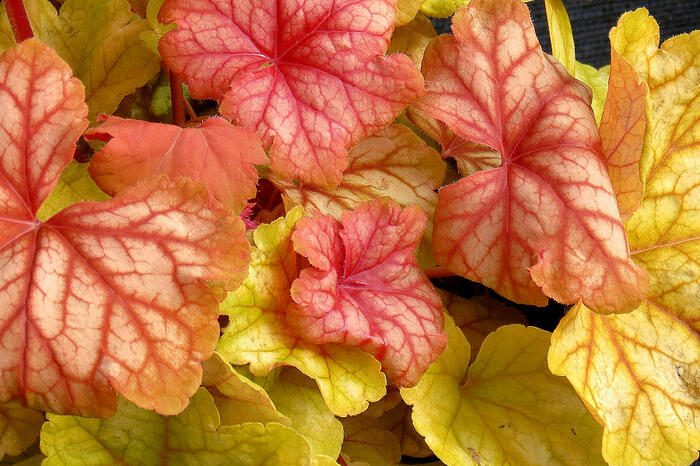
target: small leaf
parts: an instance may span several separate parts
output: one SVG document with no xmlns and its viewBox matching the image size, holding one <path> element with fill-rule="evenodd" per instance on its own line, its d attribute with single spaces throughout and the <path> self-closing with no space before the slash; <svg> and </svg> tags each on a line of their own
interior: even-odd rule
<svg viewBox="0 0 700 466">
<path fill-rule="evenodd" d="M 231 125 L 225 119 L 217 117 L 208 119 L 200 126 L 195 128 L 182 128 L 172 125 L 108 117 L 101 125 L 86 132 L 86 140 L 98 139 L 110 141 L 91 159 L 90 174 L 99 186 L 108 194 L 115 194 L 150 176 L 165 175 L 172 177 L 189 177 L 196 181 L 206 184 L 211 194 L 227 208 L 239 215 L 249 199 L 255 197 L 258 173 L 254 165 L 267 163 L 267 159 L 259 138 L 253 131 Z"/>
<path fill-rule="evenodd" d="M 88 168 L 89 164 L 72 161 L 62 172 L 55 187 L 51 193 L 41 205 L 36 215 L 39 220 L 45 221 L 68 206 L 79 202 L 95 200 L 102 201 L 109 199 L 109 196 L 106 194 L 97 186 L 88 173 Z"/>
<path fill-rule="evenodd" d="M 279 412 L 270 398 L 263 388 L 239 374 L 230 364 L 223 360 L 219 354 L 215 353 L 211 358 L 203 363 L 203 371 L 202 386 L 207 387 L 214 400 L 220 415 L 222 425 L 233 425 L 248 422 L 276 422 L 291 427 L 291 421 L 283 414 Z"/>
<path fill-rule="evenodd" d="M 0 461 L 6 455 L 18 455 L 30 446 L 37 438 L 42 425 L 44 422 L 44 417 L 42 413 L 36 410 L 25 407 L 16 402 L 9 402 L 5 403 L 0 403 Z"/>
<path fill-rule="evenodd" d="M 552 48 L 552 54 L 567 70 L 570 74 L 575 75 L 576 62 L 575 57 L 575 49 L 573 35 L 569 18 L 565 7 L 562 0 L 545 0 L 545 9 L 549 30 L 549 35 Z"/>
<path fill-rule="evenodd" d="M 370 417 L 362 415 L 348 418 L 342 420 L 344 430 L 343 455 L 350 457 L 355 461 L 365 462 L 373 466 L 392 466 L 398 464 L 401 459 L 401 449 L 398 439 L 386 428 Z"/>
<path fill-rule="evenodd" d="M 315 345 L 305 342 L 286 322 L 286 311 L 291 302 L 290 287 L 298 272 L 291 236 L 295 224 L 303 215 L 303 209 L 298 207 L 291 210 L 285 218 L 279 219 L 269 225 L 260 225 L 253 233 L 255 245 L 248 277 L 240 288 L 230 294 L 221 305 L 221 313 L 229 316 L 230 322 L 223 332 L 217 350 L 229 361 L 235 364 L 249 364 L 253 375 L 264 376 L 277 366 L 288 365 L 297 367 L 301 372 L 316 380 L 324 400 L 333 413 L 340 416 L 362 412 L 368 406 L 368 402 L 377 400 L 384 396 L 386 381 L 379 364 L 374 358 L 358 349 L 333 344 Z"/>
<path fill-rule="evenodd" d="M 546 356 L 551 334 L 540 329 L 518 325 L 503 326 L 487 336 L 475 361 L 469 368 L 470 348 L 464 335 L 450 318 L 446 316 L 446 330 L 449 340 L 447 348 L 414 388 L 400 389 L 404 400 L 413 407 L 413 422 L 418 432 L 426 437 L 427 444 L 443 462 L 449 465 L 488 464 L 586 465 L 605 464 L 600 454 L 601 430 L 567 382 L 549 372 L 546 365 Z"/>
<path fill-rule="evenodd" d="M 639 162 L 647 123 L 645 113 L 647 105 L 647 85 L 639 77 L 632 66 L 612 48 L 609 87 L 600 125 L 600 132 L 603 150 L 606 159 L 608 170 L 622 220 L 627 221 L 642 203 L 643 184 L 640 177 Z"/>
<path fill-rule="evenodd" d="M 419 14 L 411 21 L 404 25 L 397 27 L 394 31 L 387 54 L 398 53 L 402 53 L 408 55 L 416 66 L 420 66 L 424 52 L 430 40 L 437 36 L 436 32 L 430 21 L 426 16 Z"/>
<path fill-rule="evenodd" d="M 316 343 L 341 343 L 360 347 L 380 360 L 384 371 L 393 383 L 403 386 L 413 385 L 444 348 L 446 340 L 442 330 L 442 308 L 439 296 L 419 267 L 414 255 L 426 224 L 427 215 L 416 205 L 402 209 L 393 201 L 381 199 L 362 204 L 353 212 L 345 212 L 341 223 L 331 217 L 319 214 L 300 221 L 293 236 L 295 251 L 308 258 L 313 267 L 303 270 L 292 286 L 292 297 L 299 306 L 289 306 L 286 319 L 308 341 Z"/>
<path fill-rule="evenodd" d="M 444 306 L 447 311 L 453 318 L 456 324 L 464 333 L 471 348 L 471 356 L 470 363 L 473 363 L 484 340 L 492 332 L 503 325 L 512 324 L 520 324 L 527 325 L 527 321 L 524 315 L 517 309 L 485 296 L 478 296 L 467 299 L 452 293 L 441 291 L 441 295 Z"/>
<path fill-rule="evenodd" d="M 590 87 L 593 95 L 591 104 L 597 124 L 600 124 L 601 119 L 604 106 L 607 97 L 610 68 L 609 64 L 598 69 L 586 64 L 576 62 L 575 69 L 575 77 L 586 84 Z"/>
<path fill-rule="evenodd" d="M 343 436 L 343 427 L 326 405 L 318 388 L 312 380 L 293 369 L 286 367 L 267 391 L 280 412 L 284 413 L 291 421 L 291 426 L 310 443 L 312 455 L 324 455 L 336 459 L 340 453 Z"/>
<path fill-rule="evenodd" d="M 311 465 L 311 460 L 308 442 L 291 429 L 276 423 L 248 423 L 220 427 L 219 416 L 212 398 L 202 387 L 193 397 L 187 409 L 177 416 L 167 417 L 137 407 L 128 401 L 120 399 L 116 416 L 106 419 L 95 419 L 72 416 L 48 415 L 49 422 L 43 427 L 41 435 L 41 449 L 48 457 L 42 464 L 46 466 L 57 466 L 79 464 L 167 465 L 174 464 L 192 464 L 253 466 L 267 464 L 290 465 Z"/>
<path fill-rule="evenodd" d="M 459 8 L 465 7 L 469 4 L 469 0 L 426 0 L 422 3 L 421 10 L 426 16 L 440 18 L 444 18 L 453 15 Z"/>
<path fill-rule="evenodd" d="M 647 274 L 630 259 L 624 230 L 601 153 L 600 139 L 589 103 L 589 91 L 540 50 L 527 7 L 519 1 L 472 0 L 468 9 L 458 11 L 452 21 L 454 36 L 444 35 L 434 40 L 422 59 L 427 92 L 414 106 L 419 110 L 446 123 L 459 136 L 495 149 L 501 154 L 502 166 L 478 172 L 440 190 L 434 220 L 433 248 L 436 261 L 453 272 L 486 285 L 510 300 L 524 304 L 546 305 L 548 296 L 562 303 L 574 303 L 580 299 L 600 313 L 627 312 L 637 307 L 647 287 Z"/>
<path fill-rule="evenodd" d="M 296 0 L 258 0 L 242 3 L 225 0 L 166 0 L 160 14 L 161 20 L 177 22 L 178 30 L 169 32 L 161 39 L 159 48 L 166 64 L 187 83 L 193 97 L 223 99 L 220 112 L 236 124 L 256 129 L 270 149 L 270 168 L 278 176 L 326 187 L 337 186 L 347 165 L 347 148 L 386 126 L 413 100 L 424 91 L 422 77 L 409 58 L 400 54 L 384 56 L 394 26 L 396 0 L 369 0 L 334 2 L 300 2 Z"/>
<path fill-rule="evenodd" d="M 397 4 L 396 25 L 401 26 L 405 25 L 411 22 L 416 16 L 419 11 L 424 0 L 397 0 Z"/>
</svg>

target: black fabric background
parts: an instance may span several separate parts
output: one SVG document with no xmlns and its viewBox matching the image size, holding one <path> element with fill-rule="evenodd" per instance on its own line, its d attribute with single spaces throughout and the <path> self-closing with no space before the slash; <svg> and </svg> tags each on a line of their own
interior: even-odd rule
<svg viewBox="0 0 700 466">
<path fill-rule="evenodd" d="M 672 36 L 700 28 L 700 1 L 696 0 L 597 0 L 592 1 L 580 0 L 564 0 L 572 26 L 576 48 L 576 57 L 578 61 L 598 67 L 609 64 L 610 58 L 608 33 L 622 13 L 641 7 L 646 7 L 659 24 L 662 42 Z M 528 3 L 539 40 L 546 52 L 551 53 L 551 49 L 543 0 L 536 0 Z M 450 33 L 449 19 L 435 19 L 433 23 L 438 33 Z"/>
</svg>

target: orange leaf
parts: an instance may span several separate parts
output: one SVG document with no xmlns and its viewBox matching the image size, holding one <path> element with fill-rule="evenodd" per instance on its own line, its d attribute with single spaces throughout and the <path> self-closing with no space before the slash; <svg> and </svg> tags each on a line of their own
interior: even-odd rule
<svg viewBox="0 0 700 466">
<path fill-rule="evenodd" d="M 416 105 L 417 109 L 446 123 L 458 136 L 493 148 L 501 154 L 502 164 L 498 168 L 477 172 L 440 191 L 435 214 L 434 253 L 438 263 L 467 278 L 481 282 L 511 300 L 525 304 L 546 305 L 548 296 L 564 304 L 581 300 L 600 313 L 627 312 L 637 307 L 649 281 L 644 270 L 630 260 L 625 234 L 601 152 L 600 140 L 590 104 L 590 92 L 540 49 L 527 7 L 517 0 L 498 2 L 475 0 L 452 19 L 454 36 L 444 35 L 432 42 L 425 54 L 423 64 L 427 93 Z"/>
<path fill-rule="evenodd" d="M 160 41 L 159 49 L 166 64 L 188 84 L 193 97 L 223 99 L 221 113 L 237 124 L 256 129 L 270 149 L 271 170 L 281 177 L 329 187 L 337 185 L 347 164 L 347 148 L 386 126 L 414 99 L 423 92 L 422 77 L 409 58 L 400 54 L 385 57 L 396 14 L 396 0 L 353 0 L 310 2 L 298 0 L 259 0 L 240 2 L 225 0 L 167 0 L 160 11 L 161 21 L 178 23 L 178 30 L 167 33 Z"/>
<path fill-rule="evenodd" d="M 417 205 L 403 208 L 391 201 L 380 199 L 360 205 L 354 212 L 345 212 L 341 223 L 329 216 L 318 214 L 300 221 L 293 236 L 296 251 L 307 258 L 313 267 L 303 270 L 292 286 L 292 297 L 298 306 L 289 306 L 286 319 L 306 339 L 317 344 L 335 342 L 359 346 L 380 360 L 383 370 L 395 384 L 404 386 L 413 385 L 445 348 L 446 338 L 443 332 L 442 306 L 439 296 L 419 267 L 414 256 L 428 217 Z"/>
<path fill-rule="evenodd" d="M 160 174 L 175 177 L 190 177 L 196 181 L 205 183 L 214 197 L 227 207 L 240 214 L 249 199 L 256 196 L 257 171 L 254 165 L 266 163 L 267 159 L 259 137 L 252 131 L 232 125 L 222 118 L 210 118 L 197 128 L 181 128 L 177 126 L 112 117 L 108 117 L 100 126 L 86 132 L 86 139 L 104 139 L 109 141 L 91 161 L 90 174 L 102 190 L 113 195 L 147 177 Z"/>
<path fill-rule="evenodd" d="M 5 104 L 0 115 L 0 149 L 3 153 L 0 175 L 0 335 L 3 347 L 0 359 L 0 400 L 17 399 L 42 410 L 93 416 L 109 416 L 117 409 L 115 390 L 140 406 L 170 415 L 183 411 L 201 381 L 201 362 L 212 353 L 219 335 L 217 299 L 201 279 L 226 280 L 234 287 L 243 280 L 250 254 L 241 219 L 211 206 L 206 189 L 186 181 L 170 185 L 162 178 L 139 185 L 106 202 L 84 202 L 70 206 L 44 223 L 38 221 L 35 213 L 70 160 L 78 137 L 87 125 L 83 86 L 71 76 L 71 69 L 47 46 L 32 38 L 11 49 L 0 58 L 0 98 Z"/>
<path fill-rule="evenodd" d="M 611 51 L 611 65 L 608 92 L 600 124 L 600 132 L 603 150 L 607 163 L 608 170 L 622 219 L 627 221 L 641 204 L 643 191 L 639 165 L 647 122 L 645 114 L 647 103 L 647 86 L 630 64 L 612 46 Z"/>
</svg>

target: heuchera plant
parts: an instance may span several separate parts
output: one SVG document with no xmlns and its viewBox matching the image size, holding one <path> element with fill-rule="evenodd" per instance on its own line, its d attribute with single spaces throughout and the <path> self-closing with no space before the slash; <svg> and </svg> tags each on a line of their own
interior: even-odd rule
<svg viewBox="0 0 700 466">
<path fill-rule="evenodd" d="M 610 33 L 610 65 L 599 69 L 577 62 L 570 22 L 561 0 L 545 0 L 553 54 L 541 50 L 526 5 L 518 0 L 5 0 L 0 8 L 0 453 L 1 463 L 46 464 L 364 465 L 437 464 L 688 465 L 699 456 L 700 430 L 700 31 L 679 35 L 659 45 L 659 26 L 644 8 L 624 14 Z M 427 16 L 452 16 L 452 34 L 437 36 Z"/>
</svg>

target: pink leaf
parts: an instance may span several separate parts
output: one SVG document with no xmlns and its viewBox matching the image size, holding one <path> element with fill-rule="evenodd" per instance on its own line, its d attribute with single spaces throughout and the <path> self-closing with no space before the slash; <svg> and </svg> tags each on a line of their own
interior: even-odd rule
<svg viewBox="0 0 700 466">
<path fill-rule="evenodd" d="M 427 93 L 415 106 L 421 111 L 446 123 L 458 136 L 490 147 L 501 153 L 501 167 L 477 172 L 440 191 L 436 210 L 433 243 L 436 260 L 455 273 L 483 283 L 509 299 L 525 304 L 545 305 L 549 296 L 564 304 L 583 300 L 586 305 L 602 313 L 632 311 L 646 291 L 647 274 L 630 260 L 627 241 L 601 151 L 601 144 L 590 104 L 590 92 L 540 49 L 527 7 L 517 0 L 495 1 L 473 0 L 467 9 L 459 11 L 453 19 L 453 36 L 443 35 L 431 43 L 422 61 Z"/>
<path fill-rule="evenodd" d="M 423 92 L 422 77 L 408 57 L 400 54 L 384 57 L 393 28 L 396 9 L 396 0 L 344 0 L 340 1 L 260 0 L 237 2 L 226 0 L 167 0 L 160 12 L 161 21 L 178 23 L 178 30 L 167 33 L 160 42 L 159 49 L 167 65 L 187 83 L 194 97 L 223 99 L 221 113 L 237 124 L 256 129 L 270 148 L 271 168 L 278 176 L 324 186 L 336 186 L 347 163 L 347 148 L 389 124 L 405 106 Z"/>
<path fill-rule="evenodd" d="M 345 213 L 341 223 L 329 216 L 319 214 L 300 221 L 293 236 L 294 245 L 298 253 L 308 258 L 313 267 L 303 270 L 292 286 L 292 298 L 299 305 L 288 308 L 287 319 L 304 338 L 314 343 L 340 342 L 361 347 L 379 359 L 385 372 L 394 383 L 404 386 L 413 385 L 445 348 L 446 338 L 442 332 L 443 322 L 440 298 L 418 265 L 414 255 L 427 221 L 427 215 L 417 205 L 402 209 L 393 201 L 380 199 L 363 204 L 354 211 Z"/>
</svg>

